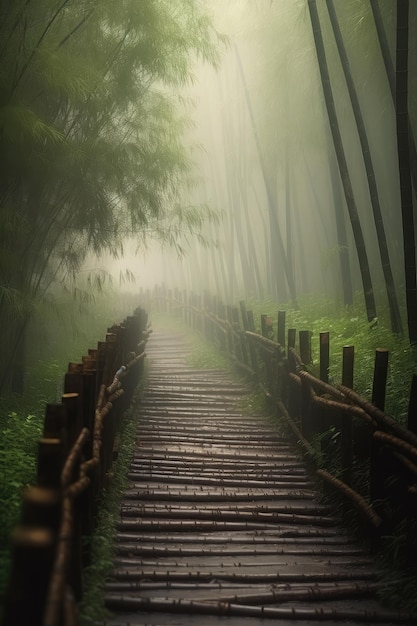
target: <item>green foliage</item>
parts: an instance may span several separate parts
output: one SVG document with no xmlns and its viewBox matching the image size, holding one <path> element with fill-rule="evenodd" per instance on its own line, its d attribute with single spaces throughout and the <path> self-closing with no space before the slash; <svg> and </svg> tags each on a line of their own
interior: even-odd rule
<svg viewBox="0 0 417 626">
<path fill-rule="evenodd" d="M 36 476 L 36 443 L 41 434 L 42 422 L 40 414 L 26 413 L 22 411 L 13 411 L 6 407 L 3 400 L 0 415 L 0 469 L 2 477 L 0 484 L 0 525 L 1 529 L 0 536 L 0 606 L 3 605 L 1 601 L 9 575 L 9 538 L 11 530 L 18 522 L 20 511 L 22 490 L 27 486 L 34 483 Z"/>
<path fill-rule="evenodd" d="M 18 0 L 3 11 L 0 27 L 0 221 L 5 228 L 0 235 L 0 325 L 10 330 L 0 343 L 3 358 L 0 367 L 0 389 L 10 386 L 16 351 L 22 350 L 28 322 L 53 285 L 78 273 L 88 253 L 106 251 L 119 256 L 126 236 L 136 237 L 140 243 L 153 236 L 175 244 L 182 233 L 197 233 L 210 213 L 205 206 L 184 208 L 183 193 L 190 182 L 192 165 L 182 138 L 190 122 L 183 112 L 180 90 L 191 80 L 194 57 L 216 64 L 219 57 L 219 44 L 225 40 L 216 33 L 199 0 L 163 0 L 156 2 L 133 2 L 129 0 L 74 3 L 45 0 L 36 3 Z"/>
<path fill-rule="evenodd" d="M 385 537 L 385 549 L 380 558 L 384 573 L 382 580 L 382 585 L 379 595 L 381 599 L 387 606 L 395 607 L 400 607 L 411 612 L 417 611 L 417 597 L 415 593 L 417 582 L 417 568 L 407 566 L 407 545 L 406 541 L 408 531 L 415 537 L 417 534 L 417 523 L 414 519 L 411 526 L 408 530 L 405 522 L 399 524 L 395 531 L 392 535 Z"/>
<path fill-rule="evenodd" d="M 367 399 L 371 400 L 375 352 L 377 348 L 389 349 L 389 367 L 385 411 L 403 422 L 407 414 L 410 387 L 413 373 L 417 371 L 417 352 L 405 338 L 392 334 L 388 317 L 383 315 L 372 324 L 368 324 L 363 312 L 362 296 L 357 293 L 353 307 L 343 307 L 332 300 L 311 295 L 300 297 L 297 310 L 291 304 L 279 305 L 272 301 L 256 302 L 248 302 L 248 308 L 252 308 L 260 331 L 260 315 L 267 313 L 277 320 L 277 310 L 286 310 L 286 328 L 294 328 L 298 330 L 310 330 L 312 334 L 311 340 L 313 361 L 313 369 L 318 367 L 319 359 L 319 332 L 330 332 L 330 364 L 329 379 L 334 384 L 341 384 L 343 346 L 355 346 L 354 389 Z"/>
</svg>

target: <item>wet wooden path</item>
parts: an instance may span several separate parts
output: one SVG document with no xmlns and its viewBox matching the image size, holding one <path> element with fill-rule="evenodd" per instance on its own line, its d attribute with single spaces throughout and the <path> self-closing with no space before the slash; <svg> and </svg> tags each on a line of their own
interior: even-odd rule
<svg viewBox="0 0 417 626">
<path fill-rule="evenodd" d="M 403 624 L 411 622 L 383 608 L 374 597 L 378 582 L 376 569 L 367 552 L 352 540 L 333 511 L 322 504 L 302 461 L 292 445 L 280 436 L 265 417 L 243 411 L 241 401 L 249 392 L 223 371 L 197 370 L 187 365 L 188 343 L 179 333 L 154 332 L 146 348 L 151 365 L 147 392 L 139 410 L 136 449 L 129 473 L 129 483 L 122 502 L 117 541 L 117 555 L 111 580 L 106 587 L 106 605 L 116 616 L 104 623 L 109 626 L 147 625 L 254 626 L 275 622 L 305 626 L 323 621 L 333 624 Z"/>
</svg>

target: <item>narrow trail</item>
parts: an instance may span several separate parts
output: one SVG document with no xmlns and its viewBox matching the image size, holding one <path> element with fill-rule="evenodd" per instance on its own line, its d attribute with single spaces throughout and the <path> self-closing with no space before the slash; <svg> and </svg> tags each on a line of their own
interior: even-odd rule
<svg viewBox="0 0 417 626">
<path fill-rule="evenodd" d="M 333 624 L 403 624 L 411 622 L 383 608 L 376 600 L 377 572 L 370 556 L 351 539 L 332 510 L 321 503 L 302 461 L 292 445 L 277 433 L 265 417 L 255 414 L 249 416 L 241 408 L 240 402 L 250 392 L 223 371 L 194 369 L 187 364 L 188 342 L 179 332 L 152 333 L 146 350 L 151 363 L 147 390 L 139 408 L 136 448 L 129 475 L 129 484 L 122 501 L 117 540 L 117 553 L 111 580 L 106 587 L 106 604 L 116 617 L 104 622 L 108 626 L 149 625 L 254 626 L 279 620 L 280 625 L 294 624 L 305 626 L 323 621 Z"/>
</svg>

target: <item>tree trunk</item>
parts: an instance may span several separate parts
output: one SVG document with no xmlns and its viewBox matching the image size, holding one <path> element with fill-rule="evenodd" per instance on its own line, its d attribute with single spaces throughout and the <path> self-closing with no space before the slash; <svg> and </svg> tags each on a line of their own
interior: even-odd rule
<svg viewBox="0 0 417 626">
<path fill-rule="evenodd" d="M 316 0 L 308 0 L 308 4 L 318 62 L 327 112 L 338 164 L 343 186 L 357 252 L 360 269 L 367 316 L 369 322 L 376 318 L 376 307 L 367 253 L 358 211 L 354 197 L 351 181 L 348 169 L 339 126 L 332 91 L 324 46 L 316 3 Z"/>
<path fill-rule="evenodd" d="M 278 209 L 273 190 L 273 183 L 267 173 L 265 162 L 261 148 L 254 118 L 251 102 L 249 96 L 241 62 L 237 48 L 236 51 L 236 57 L 241 77 L 251 123 L 257 148 L 260 165 L 265 185 L 268 201 L 268 205 L 271 224 L 271 233 L 274 237 L 274 244 L 273 248 L 277 248 L 280 254 L 282 266 L 284 270 L 287 282 L 291 300 L 296 304 L 296 291 L 294 282 L 289 268 L 284 245 L 278 221 Z M 278 271 L 278 268 L 274 268 L 274 271 Z"/>
<path fill-rule="evenodd" d="M 408 325 L 410 342 L 413 344 L 417 343 L 417 302 L 416 279 L 416 265 L 412 192 L 410 169 L 408 120 L 408 28 L 409 4 L 408 0 L 397 0 L 396 75 L 396 107 L 397 141 L 400 181 L 403 233 L 406 297 Z"/>
<path fill-rule="evenodd" d="M 378 39 L 382 54 L 387 75 L 394 106 L 396 102 L 396 77 L 395 70 L 383 22 L 378 0 L 370 0 L 373 16 L 375 23 Z M 417 199 L 417 150 L 413 132 L 409 116 L 407 114 L 407 119 L 409 139 L 410 165 L 411 176 L 414 190 L 414 195 Z"/>
<path fill-rule="evenodd" d="M 345 78 L 358 131 L 366 173 L 379 249 L 389 307 L 391 326 L 392 333 L 403 334 L 401 316 L 391 266 L 386 235 L 383 220 L 378 191 L 368 138 L 355 85 L 353 80 L 347 55 L 334 6 L 333 0 L 326 0 L 331 23 Z"/>
</svg>

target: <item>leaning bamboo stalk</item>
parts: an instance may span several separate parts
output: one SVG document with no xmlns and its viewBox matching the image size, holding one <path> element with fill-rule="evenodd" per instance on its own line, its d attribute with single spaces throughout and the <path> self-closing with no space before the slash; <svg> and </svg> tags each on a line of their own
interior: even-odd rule
<svg viewBox="0 0 417 626">
<path fill-rule="evenodd" d="M 317 405 L 337 411 L 348 415 L 357 417 L 368 423 L 371 426 L 375 428 L 378 427 L 376 423 L 368 413 L 359 407 L 354 405 L 347 404 L 319 396 L 315 395 L 313 400 Z"/>
<path fill-rule="evenodd" d="M 64 490 L 68 485 L 74 472 L 76 462 L 79 460 L 82 450 L 90 434 L 89 430 L 87 428 L 83 428 L 66 459 L 64 466 L 61 473 L 61 486 Z"/>
<path fill-rule="evenodd" d="M 290 371 L 288 375 L 290 380 L 294 383 L 301 389 L 301 378 L 296 374 Z"/>
<path fill-rule="evenodd" d="M 350 389 L 344 386 L 338 386 L 338 389 L 353 402 L 363 409 L 376 421 L 378 425 L 390 430 L 413 446 L 417 448 L 417 435 L 400 424 L 396 420 L 379 409 L 369 402 L 365 401 L 362 397 Z"/>
<path fill-rule="evenodd" d="M 407 468 L 410 472 L 416 476 L 417 476 L 417 465 L 413 463 L 406 457 L 402 454 L 395 451 L 394 450 L 393 454 L 395 458 Z"/>
<path fill-rule="evenodd" d="M 297 371 L 297 375 L 308 380 L 315 390 L 327 395 L 329 395 L 335 398 L 341 402 L 339 403 L 346 403 L 346 399 L 343 393 L 331 385 L 317 378 L 305 370 L 300 369 Z"/>
<path fill-rule="evenodd" d="M 417 447 L 413 446 L 399 438 L 387 433 L 380 431 L 375 431 L 373 434 L 374 439 L 382 443 L 386 443 L 400 450 L 407 455 L 412 457 L 417 460 Z"/>
<path fill-rule="evenodd" d="M 336 478 L 323 469 L 317 469 L 316 474 L 321 478 L 343 493 L 350 500 L 362 511 L 373 526 L 377 528 L 382 524 L 382 519 L 377 514 L 372 507 L 363 497 L 342 481 Z"/>
<path fill-rule="evenodd" d="M 251 339 L 255 341 L 267 349 L 274 352 L 278 349 L 282 349 L 280 344 L 268 338 L 251 331 L 245 331 L 245 335 Z"/>
<path fill-rule="evenodd" d="M 140 361 L 146 357 L 146 353 L 144 352 L 142 352 L 135 357 L 127 364 L 126 369 L 126 373 Z M 140 347 L 145 342 L 141 342 L 138 347 Z"/>
<path fill-rule="evenodd" d="M 291 347 L 289 348 L 289 352 L 294 360 L 297 367 L 297 368 L 304 369 L 305 365 L 302 361 L 301 358 L 295 348 Z"/>
</svg>

